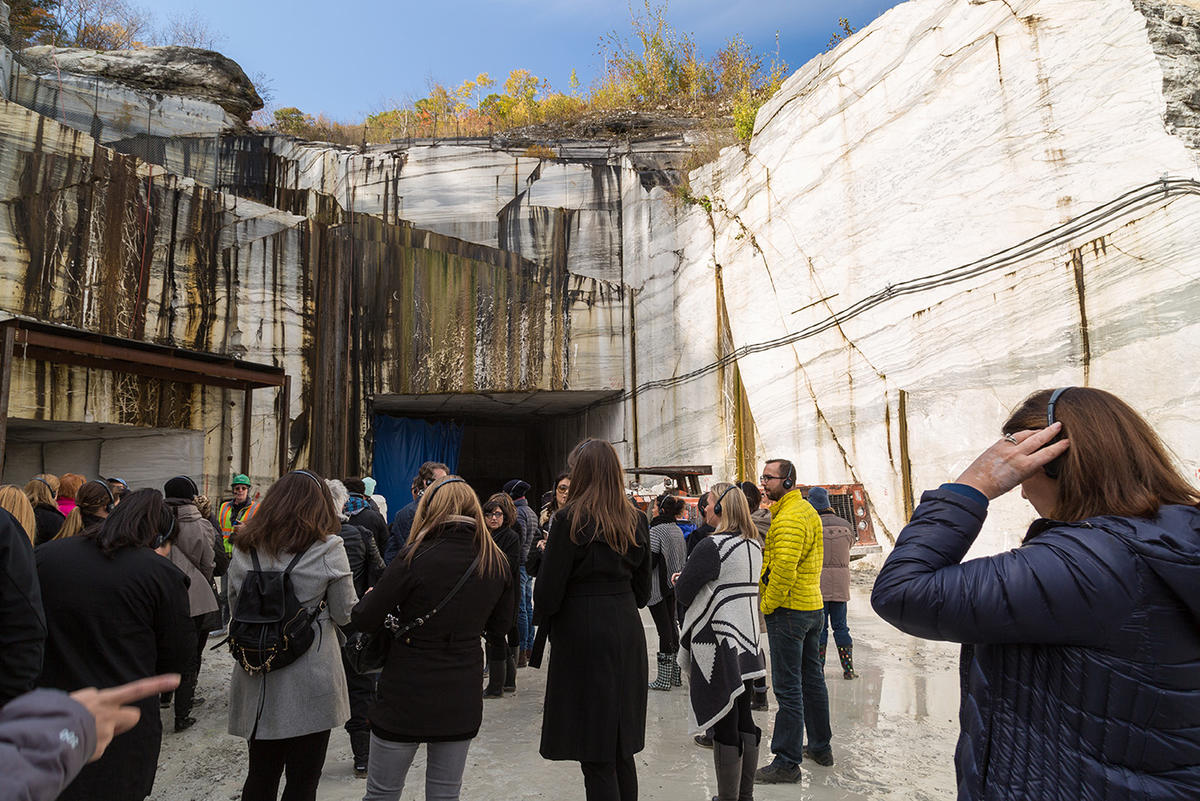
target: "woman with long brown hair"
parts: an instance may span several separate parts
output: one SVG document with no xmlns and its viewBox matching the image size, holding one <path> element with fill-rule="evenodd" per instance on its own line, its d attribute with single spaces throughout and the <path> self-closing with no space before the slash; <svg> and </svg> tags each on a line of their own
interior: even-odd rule
<svg viewBox="0 0 1200 801">
<path fill-rule="evenodd" d="M 91 526 L 100 524 L 108 515 L 115 503 L 115 498 L 109 489 L 107 483 L 100 481 L 89 481 L 78 488 L 75 492 L 75 506 L 67 515 L 66 519 L 54 539 L 59 539 L 76 536 Z"/>
<path fill-rule="evenodd" d="M 458 799 L 470 743 L 481 726 L 483 705 L 480 683 L 483 666 L 480 636 L 502 637 L 510 630 L 515 616 L 514 587 L 509 563 L 489 533 L 476 494 L 462 478 L 451 475 L 440 479 L 423 493 L 417 505 L 408 542 L 388 566 L 376 587 L 354 609 L 354 628 L 371 633 L 387 625 L 394 635 L 378 685 L 378 699 L 369 712 L 372 730 L 365 801 L 396 801 L 403 790 L 409 768 L 421 743 L 427 744 L 425 798 L 435 801 Z"/>
<path fill-rule="evenodd" d="M 230 538 L 234 553 L 228 570 L 230 606 L 236 621 L 239 594 L 250 570 L 289 571 L 291 586 L 302 608 L 320 610 L 312 624 L 318 629 L 311 645 L 297 660 L 279 669 L 253 676 L 237 663 L 233 668 L 229 707 L 229 733 L 245 738 L 249 748 L 249 768 L 242 792 L 242 801 L 275 801 L 283 771 L 288 775 L 283 797 L 292 801 L 314 800 L 332 728 L 344 724 L 350 716 L 347 685 L 341 658 L 338 625 L 347 623 L 357 598 L 346 550 L 339 535 L 340 520 L 327 484 L 312 472 L 298 469 L 283 476 L 270 487 L 254 515 L 244 522 Z"/>
<path fill-rule="evenodd" d="M 1200 572 L 1200 492 L 1183 477 L 1152 428 L 1129 406 L 1110 393 L 1084 386 L 1034 392 L 1002 425 L 1003 436 L 977 458 L 957 480 L 925 494 L 876 579 L 871 602 L 881 617 L 914 636 L 963 643 L 961 731 L 956 754 L 959 799 L 1007 798 L 1070 799 L 1200 798 Z M 983 526 L 989 502 L 1018 486 L 1039 515 L 1018 548 L 998 555 L 962 561 Z"/>
<path fill-rule="evenodd" d="M 518 512 L 513 500 L 506 492 L 500 492 L 492 495 L 483 505 L 483 514 L 486 525 L 494 541 L 504 554 L 508 562 L 514 586 L 514 623 L 506 635 L 498 631 L 487 635 L 486 651 L 489 673 L 489 681 L 483 692 L 483 698 L 500 698 L 506 693 L 516 693 L 517 657 L 519 634 L 516 623 L 519 612 L 519 597 L 522 586 L 520 571 L 520 536 L 517 532 Z"/>
<path fill-rule="evenodd" d="M 531 665 L 538 666 L 547 635 L 552 646 L 548 670 L 540 750 L 544 759 L 580 761 L 588 800 L 635 801 L 639 789 L 633 755 L 643 750 L 648 686 L 646 640 L 638 609 L 647 605 L 651 588 L 650 552 L 647 519 L 625 497 L 621 467 L 615 450 L 609 442 L 590 438 L 579 444 L 570 455 L 570 496 L 565 506 L 554 515 L 535 587 L 535 623 L 540 626 Z"/>
</svg>

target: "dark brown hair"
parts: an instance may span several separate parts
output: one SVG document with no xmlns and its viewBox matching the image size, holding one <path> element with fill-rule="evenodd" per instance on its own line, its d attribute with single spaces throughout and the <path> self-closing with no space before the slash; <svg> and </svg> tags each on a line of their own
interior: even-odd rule
<svg viewBox="0 0 1200 801">
<path fill-rule="evenodd" d="M 516 521 L 517 517 L 517 512 L 515 504 L 510 496 L 507 493 L 501 492 L 492 495 L 483 505 L 483 512 L 485 517 L 490 510 L 498 508 L 503 512 L 504 518 L 503 527 L 512 527 Z"/>
<path fill-rule="evenodd" d="M 69 514 L 54 539 L 62 539 L 76 536 L 84 530 L 83 514 L 96 515 L 113 502 L 106 484 L 100 481 L 89 481 L 80 487 L 76 492 L 76 506 Z"/>
<path fill-rule="evenodd" d="M 299 553 L 340 530 L 340 522 L 328 485 L 314 473 L 294 471 L 284 475 L 271 486 L 251 517 L 238 527 L 230 539 L 231 544 L 243 550 L 255 549 L 273 555 L 284 553 Z"/>
<path fill-rule="evenodd" d="M 96 541 L 103 554 L 110 557 L 119 550 L 130 547 L 152 547 L 159 534 L 167 532 L 175 515 L 164 505 L 162 493 L 154 489 L 143 489 L 127 494 L 99 526 L 86 528 L 80 536 Z"/>
<path fill-rule="evenodd" d="M 1156 433 L 1136 411 L 1110 392 L 1086 387 L 1073 387 L 1059 396 L 1054 409 L 1055 420 L 1062 423 L 1062 435 L 1070 441 L 1070 447 L 1060 459 L 1057 496 L 1053 516 L 1062 521 L 1076 521 L 1102 515 L 1129 517 L 1155 517 L 1161 506 L 1168 504 L 1194 505 L 1200 500 L 1200 494 L 1178 471 Z M 1047 409 L 1052 390 L 1046 389 L 1034 393 L 1024 400 L 1003 425 L 1003 434 L 1045 428 L 1049 423 Z"/>
<path fill-rule="evenodd" d="M 595 537 L 603 540 L 614 551 L 622 555 L 637 544 L 636 536 L 638 519 L 641 514 L 625 497 L 621 467 L 615 448 L 606 440 L 588 439 L 576 446 L 569 459 L 571 485 L 569 499 L 563 509 L 569 523 L 570 533 L 573 543 L 583 544 L 584 528 L 594 529 Z"/>
<path fill-rule="evenodd" d="M 411 488 L 413 495 L 418 495 L 432 483 L 435 479 L 434 470 L 441 470 L 448 474 L 451 472 L 445 464 L 438 462 L 429 461 L 422 464 L 419 468 L 418 473 L 413 479 Z"/>
</svg>

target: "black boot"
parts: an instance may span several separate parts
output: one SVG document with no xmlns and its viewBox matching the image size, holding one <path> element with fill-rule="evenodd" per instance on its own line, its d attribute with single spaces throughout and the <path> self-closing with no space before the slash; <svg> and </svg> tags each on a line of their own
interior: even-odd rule
<svg viewBox="0 0 1200 801">
<path fill-rule="evenodd" d="M 500 698 L 504 695 L 502 687 L 505 676 L 505 659 L 489 660 L 488 665 L 489 672 L 488 677 L 488 683 L 483 692 L 483 698 Z"/>
<path fill-rule="evenodd" d="M 843 670 L 844 679 L 848 680 L 857 678 L 858 676 L 854 669 L 853 662 L 853 645 L 837 646 L 837 649 Z"/>
<path fill-rule="evenodd" d="M 669 666 L 671 673 L 671 687 L 682 687 L 681 667 L 678 663 L 677 658 L 677 652 L 669 655 Z"/>
<path fill-rule="evenodd" d="M 365 776 L 368 769 L 370 730 L 358 730 L 349 732 L 349 736 L 352 749 L 355 775 Z"/>
<path fill-rule="evenodd" d="M 504 671 L 505 679 L 503 685 L 503 692 L 507 694 L 515 694 L 516 690 L 517 660 L 517 648 L 513 647 L 508 649 L 508 654 L 506 658 Z"/>
<path fill-rule="evenodd" d="M 719 742 L 714 742 L 713 748 L 714 762 L 716 773 L 717 794 L 712 801 L 737 801 L 739 797 L 740 785 L 742 774 L 742 745 L 729 745 Z"/>
<path fill-rule="evenodd" d="M 742 745 L 741 768 L 739 791 L 737 797 L 739 801 L 753 801 L 754 788 L 761 736 L 761 730 L 756 728 L 754 733 L 741 732 Z"/>
</svg>

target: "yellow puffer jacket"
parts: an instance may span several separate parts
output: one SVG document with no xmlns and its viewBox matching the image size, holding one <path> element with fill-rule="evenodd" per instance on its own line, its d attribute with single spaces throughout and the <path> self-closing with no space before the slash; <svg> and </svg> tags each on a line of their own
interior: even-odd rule
<svg viewBox="0 0 1200 801">
<path fill-rule="evenodd" d="M 799 490 L 792 490 L 771 506 L 771 524 L 765 540 L 763 567 L 764 576 L 769 575 L 769 583 L 760 583 L 760 604 L 763 614 L 770 614 L 778 608 L 806 611 L 820 610 L 824 606 L 820 586 L 823 558 L 822 524 L 819 514 L 803 497 Z"/>
</svg>

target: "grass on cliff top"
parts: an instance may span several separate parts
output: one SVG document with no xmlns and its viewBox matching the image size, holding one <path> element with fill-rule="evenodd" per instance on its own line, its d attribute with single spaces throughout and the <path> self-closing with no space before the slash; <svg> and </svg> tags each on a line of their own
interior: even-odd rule
<svg viewBox="0 0 1200 801">
<path fill-rule="evenodd" d="M 789 68 L 776 53 L 771 57 L 756 51 L 736 34 L 710 59 L 702 58 L 692 34 L 679 31 L 667 21 L 667 5 L 645 0 L 641 11 L 632 10 L 629 33 L 609 32 L 600 42 L 604 66 L 603 77 L 590 89 L 582 89 L 573 69 L 566 92 L 554 90 L 549 82 L 524 69 L 513 70 L 501 85 L 486 72 L 453 87 L 434 83 L 426 97 L 369 115 L 362 121 L 340 122 L 321 114 L 314 116 L 294 107 L 276 109 L 265 121 L 265 127 L 302 138 L 351 145 L 388 142 L 394 139 L 480 137 L 536 126 L 544 138 L 569 138 L 579 129 L 596 131 L 603 137 L 605 117 L 620 111 L 641 111 L 694 120 L 700 127 L 731 129 L 738 140 L 749 140 L 757 110 L 780 86 Z"/>
</svg>

